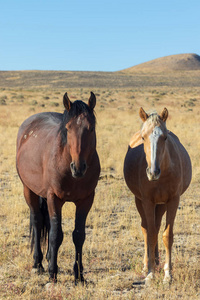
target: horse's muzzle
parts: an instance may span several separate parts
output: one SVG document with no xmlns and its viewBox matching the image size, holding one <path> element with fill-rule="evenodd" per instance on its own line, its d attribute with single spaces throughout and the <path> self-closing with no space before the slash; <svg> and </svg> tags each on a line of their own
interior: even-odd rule
<svg viewBox="0 0 200 300">
<path fill-rule="evenodd" d="M 147 176 L 149 181 L 155 181 L 159 179 L 161 174 L 161 172 L 160 168 L 156 168 L 156 169 L 152 171 L 151 168 L 147 168 L 146 171 Z"/>
<path fill-rule="evenodd" d="M 72 177 L 77 179 L 80 178 L 84 177 L 85 174 L 87 170 L 87 165 L 85 161 L 81 161 L 78 165 L 74 162 L 71 162 L 70 166 L 72 175 Z"/>
</svg>

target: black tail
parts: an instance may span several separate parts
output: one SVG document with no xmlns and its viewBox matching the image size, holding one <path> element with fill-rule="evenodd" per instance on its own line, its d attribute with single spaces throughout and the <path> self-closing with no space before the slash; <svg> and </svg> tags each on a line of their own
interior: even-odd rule
<svg viewBox="0 0 200 300">
<path fill-rule="evenodd" d="M 47 199 L 45 198 L 39 197 L 40 209 L 40 213 L 41 231 L 41 241 L 45 246 L 48 235 L 50 227 L 49 212 L 48 214 Z M 32 215 L 30 212 L 30 228 L 31 246 L 31 252 L 32 252 L 34 245 L 35 238 L 35 234 L 33 228 L 33 222 Z M 39 223 L 39 220 L 38 221 Z"/>
</svg>

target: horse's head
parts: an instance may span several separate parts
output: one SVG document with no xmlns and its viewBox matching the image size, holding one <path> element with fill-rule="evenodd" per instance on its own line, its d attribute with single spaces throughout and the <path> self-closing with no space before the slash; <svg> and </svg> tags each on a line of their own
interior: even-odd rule
<svg viewBox="0 0 200 300">
<path fill-rule="evenodd" d="M 80 178 L 84 176 L 86 172 L 93 154 L 96 148 L 96 142 L 95 123 L 96 121 L 94 113 L 94 108 L 96 104 L 96 99 L 95 95 L 91 92 L 91 95 L 87 104 L 79 100 L 72 103 L 69 99 L 66 92 L 63 98 L 63 103 L 65 108 L 64 117 L 64 129 L 66 133 L 66 137 L 65 142 L 67 146 L 71 159 L 70 167 L 73 178 Z"/>
<path fill-rule="evenodd" d="M 141 130 L 141 135 L 143 140 L 144 146 L 144 151 L 146 156 L 147 166 L 146 172 L 148 177 L 149 181 L 158 180 L 161 174 L 161 164 L 162 164 L 165 151 L 165 145 L 167 137 L 167 131 L 165 123 L 168 117 L 168 111 L 165 107 L 161 114 L 154 113 L 149 115 L 141 107 L 139 113 L 140 117 L 144 123 Z"/>
</svg>

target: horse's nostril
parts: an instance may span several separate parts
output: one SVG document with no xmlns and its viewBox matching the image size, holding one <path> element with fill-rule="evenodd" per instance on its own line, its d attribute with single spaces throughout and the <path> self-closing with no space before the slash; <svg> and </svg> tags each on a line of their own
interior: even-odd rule
<svg viewBox="0 0 200 300">
<path fill-rule="evenodd" d="M 160 176 L 161 172 L 160 168 L 157 168 L 153 170 L 150 169 L 152 168 L 147 168 L 146 171 L 147 176 L 149 180 L 149 181 L 158 180 Z"/>
<path fill-rule="evenodd" d="M 159 168 L 155 170 L 155 174 L 156 176 L 160 174 L 161 170 L 160 172 L 160 168 Z"/>
<path fill-rule="evenodd" d="M 71 170 L 74 171 L 76 170 L 75 163 L 73 162 L 71 162 L 70 165 Z"/>
<path fill-rule="evenodd" d="M 82 166 L 82 170 L 85 171 L 87 167 L 87 166 L 85 162 L 83 162 Z"/>
<path fill-rule="evenodd" d="M 70 165 L 71 170 L 72 174 L 73 177 L 76 178 L 80 178 L 84 176 L 86 172 L 87 168 L 87 165 L 85 161 L 81 161 L 83 162 L 80 162 L 77 166 L 75 162 L 71 162 Z"/>
</svg>

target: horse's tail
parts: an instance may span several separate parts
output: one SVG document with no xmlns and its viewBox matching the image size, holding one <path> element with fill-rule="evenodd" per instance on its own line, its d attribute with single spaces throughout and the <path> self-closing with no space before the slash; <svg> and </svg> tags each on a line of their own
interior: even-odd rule
<svg viewBox="0 0 200 300">
<path fill-rule="evenodd" d="M 40 222 L 38 219 L 38 223 L 39 221 L 41 225 L 41 238 L 40 240 L 45 246 L 46 242 L 50 227 L 49 212 L 48 214 L 47 199 L 45 198 L 39 197 L 40 211 Z M 30 214 L 30 228 L 31 246 L 31 253 L 32 251 L 34 246 L 35 238 L 35 233 L 33 229 L 33 221 L 32 214 Z"/>
</svg>

